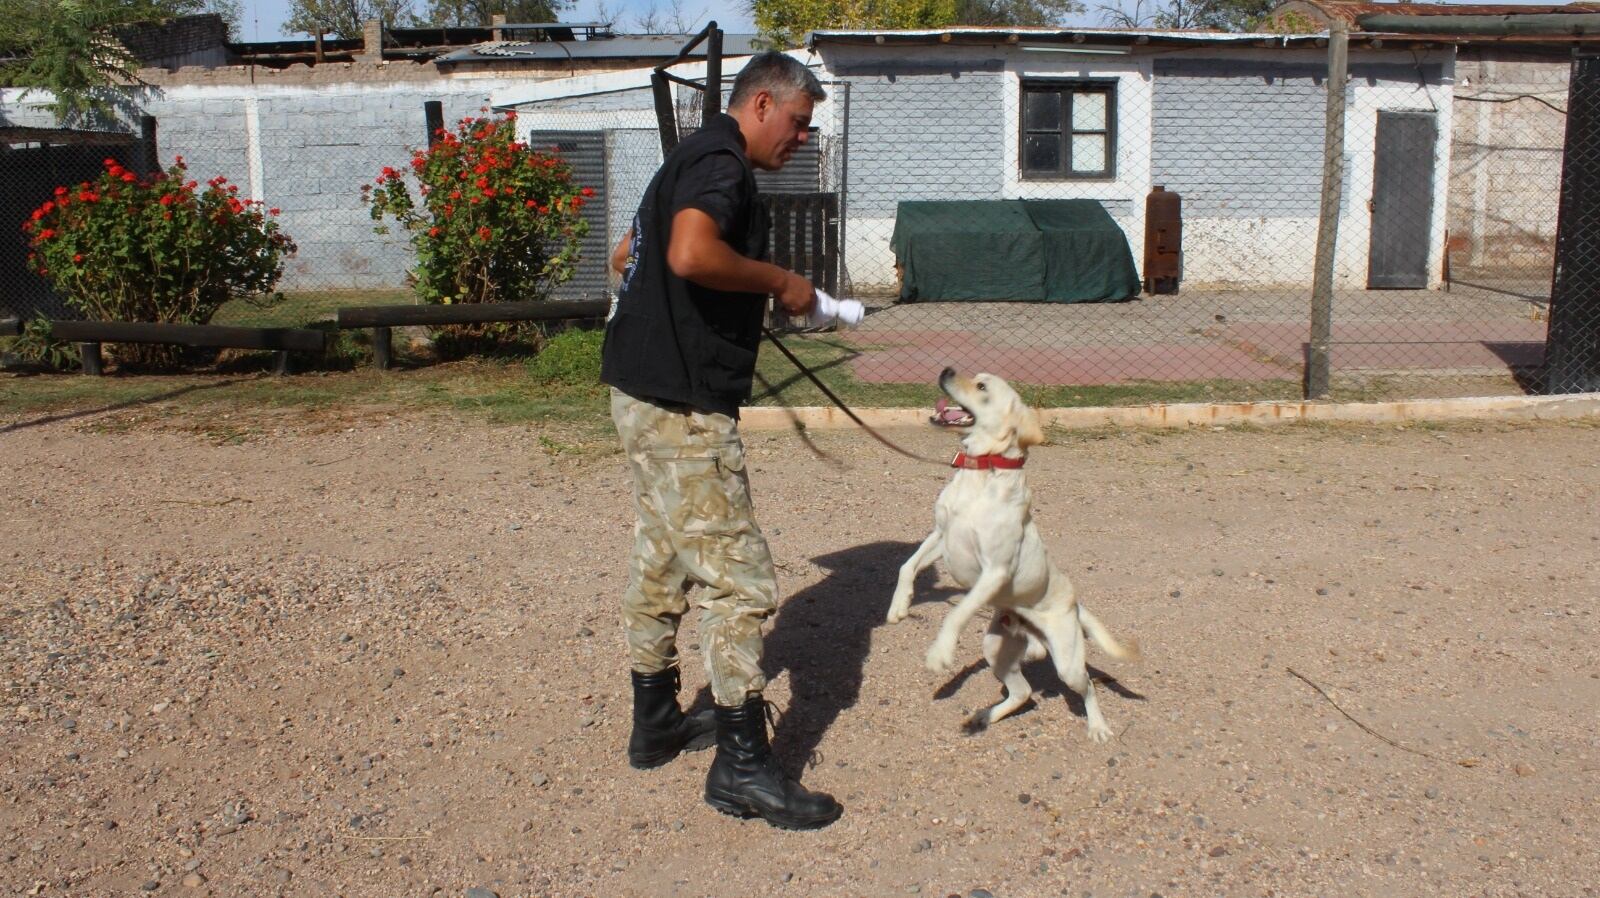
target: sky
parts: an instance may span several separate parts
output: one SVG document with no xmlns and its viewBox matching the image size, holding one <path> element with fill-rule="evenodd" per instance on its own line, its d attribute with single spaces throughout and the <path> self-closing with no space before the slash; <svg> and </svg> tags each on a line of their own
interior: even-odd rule
<svg viewBox="0 0 1600 898">
<path fill-rule="evenodd" d="M 244 41 L 267 41 L 285 39 L 304 39 L 306 35 L 287 33 L 283 30 L 283 23 L 289 16 L 290 0 L 243 0 L 243 12 L 240 30 Z M 684 0 L 683 7 L 687 16 L 693 18 L 696 13 L 703 10 L 708 13 L 700 22 L 715 20 L 725 32 L 748 33 L 754 30 L 745 0 Z M 562 19 L 569 21 L 594 21 L 595 0 L 579 0 L 577 7 L 563 14 Z M 621 9 L 624 17 L 631 19 L 633 14 L 647 10 L 651 0 L 618 0 L 606 5 Z M 414 7 L 419 10 L 425 6 L 427 0 L 413 0 Z M 667 10 L 668 4 L 663 0 L 659 4 L 660 10 Z"/>
<path fill-rule="evenodd" d="M 247 41 L 263 41 L 303 38 L 307 36 L 283 32 L 283 23 L 289 13 L 289 0 L 243 0 L 243 20 L 241 24 L 241 37 Z M 694 18 L 697 13 L 704 12 L 699 23 L 714 19 L 725 32 L 749 33 L 754 31 L 746 0 L 682 0 L 687 17 Z M 1068 20 L 1067 25 L 1092 26 L 1103 24 L 1097 8 L 1102 0 L 1086 0 L 1085 5 L 1090 11 Z M 596 0 L 578 0 L 578 6 L 562 16 L 569 21 L 595 21 Z M 652 0 L 617 0 L 606 6 L 620 9 L 623 17 L 628 18 L 649 8 Z M 1499 0 L 1514 5 L 1545 4 L 1553 0 Z M 667 0 L 660 0 L 660 9 L 667 9 Z M 413 0 L 420 9 L 426 0 Z M 1111 0 L 1111 2 L 1128 2 L 1128 0 Z"/>
</svg>

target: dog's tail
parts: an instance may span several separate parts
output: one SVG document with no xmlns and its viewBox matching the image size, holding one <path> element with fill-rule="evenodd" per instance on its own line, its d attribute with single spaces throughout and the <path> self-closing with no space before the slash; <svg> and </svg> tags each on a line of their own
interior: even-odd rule
<svg viewBox="0 0 1600 898">
<path fill-rule="evenodd" d="M 1138 642 L 1130 639 L 1125 643 L 1119 642 L 1080 601 L 1076 606 L 1079 622 L 1087 636 L 1114 658 L 1121 660 L 1138 660 L 1142 655 Z"/>
</svg>

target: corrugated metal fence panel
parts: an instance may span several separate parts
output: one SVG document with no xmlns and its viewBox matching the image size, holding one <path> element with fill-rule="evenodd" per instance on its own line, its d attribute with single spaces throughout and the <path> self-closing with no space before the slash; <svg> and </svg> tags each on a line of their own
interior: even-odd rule
<svg viewBox="0 0 1600 898">
<path fill-rule="evenodd" d="M 810 194 L 821 190 L 821 162 L 820 143 L 817 132 L 813 130 L 807 142 L 799 147 L 789 161 L 781 170 L 775 172 L 756 170 L 756 179 L 759 189 L 764 193 Z"/>
<path fill-rule="evenodd" d="M 536 130 L 529 133 L 528 144 L 535 149 L 554 147 L 562 158 L 571 166 L 574 183 L 594 189 L 595 195 L 585 205 L 581 214 L 589 226 L 589 232 L 580 242 L 580 258 L 574 278 L 556 287 L 552 294 L 553 298 L 564 300 L 597 299 L 605 298 L 608 285 L 608 242 L 607 209 L 609 201 L 606 173 L 606 144 L 604 131 L 570 131 Z"/>
</svg>

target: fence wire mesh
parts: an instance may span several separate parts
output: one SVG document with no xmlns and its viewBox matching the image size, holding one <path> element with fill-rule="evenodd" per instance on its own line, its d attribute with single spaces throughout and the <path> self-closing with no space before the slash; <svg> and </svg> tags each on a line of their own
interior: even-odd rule
<svg viewBox="0 0 1600 898">
<path fill-rule="evenodd" d="M 1241 54 L 1156 50 L 1141 55 L 1007 65 L 984 59 L 914 66 L 900 60 L 822 66 L 829 99 L 817 107 L 810 141 L 783 171 L 758 176 L 774 219 L 774 260 L 870 307 L 859 330 L 793 336 L 803 357 L 869 402 L 920 401 L 944 366 L 993 372 L 1023 386 L 1031 401 L 1064 404 L 1297 397 L 1302 394 L 1323 172 L 1328 60 L 1318 51 Z M 1467 48 L 1353 55 L 1345 85 L 1344 191 L 1339 207 L 1331 354 L 1334 398 L 1458 395 L 1542 386 L 1564 162 L 1570 216 L 1600 181 L 1571 177 L 1600 141 L 1568 129 L 1569 63 L 1554 57 Z M 182 155 L 200 181 L 220 174 L 281 211 L 280 223 L 300 247 L 279 284 L 288 301 L 271 309 L 225 308 L 219 323 L 299 324 L 329 318 L 341 304 L 410 302 L 407 273 L 414 260 L 403 233 L 376 234 L 359 190 L 385 166 L 400 168 L 428 133 L 420 103 L 413 125 L 325 129 L 162 122 L 159 162 Z M 603 298 L 615 284 L 606 257 L 627 228 L 662 157 L 661 134 L 649 87 L 528 103 L 518 108 L 518 136 L 562 151 L 582 183 L 596 189 L 581 269 L 560 298 Z M 18 221 L 53 188 L 63 149 L 10 143 L 0 155 L 1 213 Z M 11 225 L 0 268 L 0 315 L 64 314 L 21 263 L 22 234 Z M 674 83 L 672 113 L 681 134 L 702 121 L 701 90 Z M 1582 371 L 1600 324 L 1577 314 L 1563 326 Z M 1593 241 L 1575 234 L 1566 274 L 1570 280 L 1594 264 Z M 721 84 L 725 107 L 735 65 Z"/>
<path fill-rule="evenodd" d="M 1593 249 L 1600 243 L 1600 56 L 1585 56 L 1575 60 L 1569 96 L 1564 163 L 1561 183 L 1555 275 L 1551 294 L 1550 323 L 1542 381 L 1547 393 L 1600 391 L 1600 261 Z"/>
</svg>

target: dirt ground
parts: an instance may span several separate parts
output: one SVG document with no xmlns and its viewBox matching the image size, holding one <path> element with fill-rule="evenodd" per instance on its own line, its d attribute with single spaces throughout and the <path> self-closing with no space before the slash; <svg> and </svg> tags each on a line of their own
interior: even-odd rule
<svg viewBox="0 0 1600 898">
<path fill-rule="evenodd" d="M 715 814 L 699 797 L 710 754 L 688 755 L 653 773 L 626 766 L 629 701 L 616 603 L 631 537 L 630 487 L 621 457 L 583 435 L 382 412 L 197 427 L 155 407 L 131 422 L 106 414 L 0 422 L 8 482 L 0 498 L 0 894 L 298 896 L 672 896 L 1565 896 L 1594 895 L 1600 804 L 1600 457 L 1592 424 L 1059 434 L 1029 460 L 1037 517 L 1055 558 L 1113 632 L 1141 640 L 1147 660 L 1116 664 L 1093 652 L 1114 742 L 1088 742 L 1078 706 L 1043 664 L 1029 670 L 1045 694 L 1031 710 L 973 737 L 959 723 L 1000 693 L 980 659 L 977 622 L 960 643 L 969 666 L 952 678 L 929 674 L 921 659 L 954 591 L 942 577 L 925 574 L 911 621 L 882 624 L 897 567 L 923 535 L 946 471 L 905 462 L 853 432 L 816 435 L 847 467 L 820 464 L 789 434 L 748 435 L 758 509 L 778 559 L 785 598 L 767 638 L 780 750 L 809 785 L 836 793 L 847 811 L 829 830 L 795 834 Z M 685 625 L 687 697 L 707 702 L 693 625 Z M 926 453 L 952 450 L 949 435 L 909 430 L 899 436 Z M 1356 725 L 1289 668 L 1325 689 L 1337 705 L 1400 748 Z"/>
</svg>

